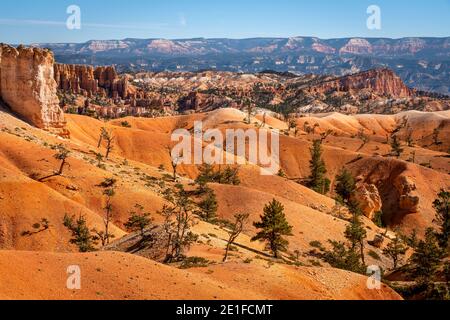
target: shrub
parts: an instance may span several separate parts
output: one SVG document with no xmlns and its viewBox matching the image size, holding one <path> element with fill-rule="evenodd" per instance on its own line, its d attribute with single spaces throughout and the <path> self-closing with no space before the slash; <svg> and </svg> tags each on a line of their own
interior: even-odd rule
<svg viewBox="0 0 450 320">
<path fill-rule="evenodd" d="M 183 260 L 181 265 L 180 268 L 181 269 L 197 268 L 206 267 L 208 266 L 210 262 L 206 259 L 201 257 L 188 257 Z"/>
</svg>

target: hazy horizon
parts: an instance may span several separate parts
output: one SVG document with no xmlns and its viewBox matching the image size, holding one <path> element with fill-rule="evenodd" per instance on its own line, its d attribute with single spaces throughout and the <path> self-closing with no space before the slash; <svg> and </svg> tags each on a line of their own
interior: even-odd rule
<svg viewBox="0 0 450 320">
<path fill-rule="evenodd" d="M 231 0 L 224 3 L 201 0 L 189 1 L 174 0 L 170 1 L 132 1 L 125 4 L 116 0 L 101 0 L 95 1 L 79 0 L 75 2 L 66 0 L 59 1 L 41 0 L 37 6 L 34 0 L 19 0 L 13 3 L 2 3 L 2 11 L 0 15 L 0 42 L 17 44 L 48 43 L 82 43 L 92 40 L 114 40 L 130 38 L 139 39 L 182 39 L 203 38 L 214 39 L 287 38 L 303 35 L 325 39 L 358 38 L 383 38 L 396 39 L 409 37 L 446 38 L 450 33 L 450 21 L 448 17 L 450 6 L 450 0 L 437 0 L 432 3 L 422 0 L 416 0 L 412 6 L 411 1 L 365 0 L 354 1 L 350 0 L 339 1 L 323 0 L 314 2 L 282 0 L 276 2 L 265 0 L 249 0 L 245 1 Z M 72 4 L 80 8 L 81 29 L 69 30 L 65 25 L 70 15 L 67 10 Z M 369 29 L 366 22 L 370 15 L 368 8 L 375 4 L 381 11 L 381 26 L 377 29 Z"/>
<path fill-rule="evenodd" d="M 278 39 L 301 38 L 315 38 L 327 41 L 332 40 L 353 39 L 357 38 L 370 39 L 380 39 L 397 40 L 413 38 L 443 39 L 450 38 L 450 34 L 449 36 L 432 37 L 428 36 L 412 36 L 395 38 L 387 37 L 372 37 L 354 36 L 331 38 L 322 38 L 313 36 L 303 35 L 298 36 L 284 37 L 259 37 L 237 38 L 217 37 L 211 38 L 199 37 L 177 38 L 164 38 L 160 37 L 150 38 L 137 38 L 131 37 L 116 39 L 90 39 L 85 41 L 77 42 L 38 42 L 25 44 L 23 45 L 38 44 L 57 44 L 61 43 L 68 44 L 80 44 L 87 43 L 93 41 L 116 41 L 139 40 L 143 41 L 148 40 L 158 40 L 181 41 L 194 40 L 198 39 L 207 40 L 218 40 L 222 39 L 235 40 L 241 40 L 264 39 Z M 20 43 L 10 43 L 10 45 L 20 45 Z"/>
</svg>

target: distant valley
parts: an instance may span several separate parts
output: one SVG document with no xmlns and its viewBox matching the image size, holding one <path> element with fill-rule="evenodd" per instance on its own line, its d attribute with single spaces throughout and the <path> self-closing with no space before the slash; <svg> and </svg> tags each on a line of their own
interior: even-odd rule
<svg viewBox="0 0 450 320">
<path fill-rule="evenodd" d="M 148 71 L 152 72 L 171 71 L 187 71 L 191 72 L 209 70 L 254 73 L 270 70 L 281 72 L 290 72 L 298 75 L 311 74 L 324 74 L 342 76 L 376 68 L 389 68 L 399 75 L 407 86 L 418 90 L 440 93 L 446 95 L 450 94 L 450 37 L 442 38 L 407 38 L 397 39 L 375 38 L 348 38 L 324 40 L 312 37 L 296 37 L 292 38 L 259 38 L 238 40 L 234 39 L 206 39 L 202 38 L 177 40 L 155 39 L 133 39 L 98 41 L 89 41 L 85 43 L 38 44 L 34 46 L 50 48 L 54 52 L 57 62 L 72 64 L 107 65 L 115 64 L 119 72 L 133 72 Z"/>
</svg>

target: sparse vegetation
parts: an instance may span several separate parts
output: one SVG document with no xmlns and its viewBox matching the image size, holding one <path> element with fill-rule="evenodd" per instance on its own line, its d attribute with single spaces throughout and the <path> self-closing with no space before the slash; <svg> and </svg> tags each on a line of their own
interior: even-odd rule
<svg viewBox="0 0 450 320">
<path fill-rule="evenodd" d="M 213 222 L 216 218 L 218 208 L 218 204 L 216 196 L 213 190 L 209 189 L 208 189 L 204 198 L 198 205 L 200 209 L 199 216 L 205 221 L 209 222 Z"/>
<path fill-rule="evenodd" d="M 335 191 L 338 196 L 337 200 L 341 202 L 342 204 L 347 205 L 349 204 L 351 200 L 351 196 L 352 196 L 356 189 L 356 184 L 352 174 L 346 169 L 343 169 L 340 174 L 336 177 L 336 182 Z"/>
<path fill-rule="evenodd" d="M 63 221 L 63 225 L 67 228 L 72 232 L 72 238 L 70 242 L 78 247 L 80 252 L 87 252 L 94 251 L 95 242 L 96 238 L 92 235 L 87 225 L 86 220 L 84 216 L 80 215 L 76 221 L 74 216 L 70 216 L 66 214 Z"/>
<path fill-rule="evenodd" d="M 180 269 L 200 268 L 209 267 L 207 266 L 211 263 L 206 259 L 201 257 L 188 257 L 183 260 L 181 264 Z"/>
<path fill-rule="evenodd" d="M 308 179 L 308 187 L 320 194 L 325 194 L 329 192 L 330 188 L 330 180 L 325 177 L 327 171 L 324 162 L 322 158 L 322 140 L 314 140 L 313 145 L 314 146 L 310 149 L 312 158 L 310 164 L 311 173 Z"/>
<path fill-rule="evenodd" d="M 434 201 L 433 206 L 436 212 L 436 217 L 434 222 L 438 225 L 438 231 L 436 232 L 436 236 L 439 242 L 440 247 L 448 251 L 449 250 L 450 228 L 450 191 L 441 190 L 439 194 L 438 193 L 438 198 Z"/>
<path fill-rule="evenodd" d="M 168 240 L 166 246 L 166 257 L 165 262 L 170 263 L 176 261 L 182 260 L 184 252 L 187 249 L 196 241 L 198 237 L 190 231 L 190 230 L 194 223 L 193 214 L 192 215 L 193 205 L 192 200 L 190 200 L 186 191 L 182 185 L 176 185 L 175 190 L 167 189 L 164 193 L 164 197 L 170 204 L 163 207 L 161 214 L 165 217 L 164 228 Z"/>
<path fill-rule="evenodd" d="M 261 230 L 256 236 L 252 238 L 252 241 L 263 241 L 267 242 L 267 248 L 271 251 L 275 258 L 279 258 L 279 252 L 285 252 L 288 248 L 289 242 L 283 237 L 288 236 L 292 236 L 292 227 L 286 219 L 284 212 L 284 208 L 281 203 L 274 199 L 271 203 L 267 204 L 264 209 L 264 213 L 261 217 L 261 222 L 254 222 L 254 227 Z"/>
<path fill-rule="evenodd" d="M 398 235 L 397 237 L 391 241 L 383 251 L 383 254 L 392 259 L 393 266 L 393 270 L 396 270 L 401 262 L 402 262 L 402 258 L 406 253 L 408 248 L 405 245 Z"/>
<path fill-rule="evenodd" d="M 391 155 L 397 157 L 395 158 L 400 158 L 400 157 L 404 151 L 404 150 L 401 146 L 401 144 L 397 136 L 395 135 L 394 135 L 391 140 Z"/>
<path fill-rule="evenodd" d="M 133 211 L 130 214 L 130 216 L 127 222 L 124 226 L 128 231 L 133 232 L 139 231 L 141 235 L 143 239 L 145 235 L 145 230 L 151 226 L 152 222 L 152 220 L 150 216 L 150 213 L 144 212 L 144 208 L 142 205 L 136 204 Z"/>
<path fill-rule="evenodd" d="M 59 167 L 58 171 L 51 175 L 44 177 L 38 180 L 41 182 L 52 177 L 59 176 L 63 175 L 64 168 L 68 165 L 67 160 L 70 154 L 70 150 L 66 149 L 61 143 L 54 148 L 58 151 L 57 152 L 54 156 L 55 159 L 61 161 Z"/>
<path fill-rule="evenodd" d="M 122 127 L 126 128 L 130 128 L 132 127 L 130 123 L 127 121 L 122 121 L 121 124 Z"/>
<path fill-rule="evenodd" d="M 235 167 L 227 166 L 223 172 L 220 168 L 216 171 L 210 164 L 205 164 L 200 167 L 200 173 L 195 181 L 198 186 L 199 193 L 203 193 L 208 190 L 206 188 L 207 183 L 213 183 L 233 185 L 240 185 L 239 172 L 239 168 Z"/>
<path fill-rule="evenodd" d="M 114 236 L 110 231 L 110 226 L 112 221 L 113 215 L 113 209 L 112 200 L 116 193 L 116 180 L 111 178 L 106 178 L 100 185 L 104 188 L 103 193 L 106 199 L 106 203 L 104 208 L 105 214 L 103 218 L 104 228 L 103 230 L 99 230 L 95 229 L 93 231 L 101 242 L 103 246 L 107 245 Z"/>
<path fill-rule="evenodd" d="M 425 236 L 425 240 L 420 240 L 415 248 L 415 253 L 410 257 L 411 270 L 411 274 L 414 278 L 419 284 L 428 285 L 432 282 L 433 278 L 441 260 L 443 253 L 442 249 L 439 246 L 437 238 L 435 233 L 433 229 L 428 229 Z"/>
<path fill-rule="evenodd" d="M 223 260 L 223 262 L 226 262 L 228 258 L 229 251 L 231 250 L 232 246 L 241 233 L 244 231 L 245 224 L 249 217 L 249 214 L 238 214 L 234 216 L 235 220 L 235 221 L 231 227 L 228 231 L 229 237 L 227 243 Z"/>
</svg>

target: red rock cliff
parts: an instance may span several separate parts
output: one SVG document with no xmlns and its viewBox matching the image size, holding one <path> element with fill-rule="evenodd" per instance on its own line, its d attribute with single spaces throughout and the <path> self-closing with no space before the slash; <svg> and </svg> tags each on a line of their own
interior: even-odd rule
<svg viewBox="0 0 450 320">
<path fill-rule="evenodd" d="M 338 78 L 324 82 L 310 88 L 314 91 L 328 92 L 333 91 L 348 92 L 366 89 L 370 90 L 374 93 L 379 95 L 388 96 L 388 95 L 399 98 L 410 97 L 413 95 L 413 90 L 407 87 L 400 78 L 390 69 L 376 69 Z"/>
<path fill-rule="evenodd" d="M 53 132 L 62 136 L 68 136 L 69 132 L 65 129 L 66 124 L 63 112 L 59 106 L 59 100 L 57 96 L 57 87 L 54 77 L 54 57 L 51 51 L 44 49 L 20 47 L 16 48 L 6 45 L 0 45 L 0 96 L 10 109 L 32 125 Z"/>
</svg>

